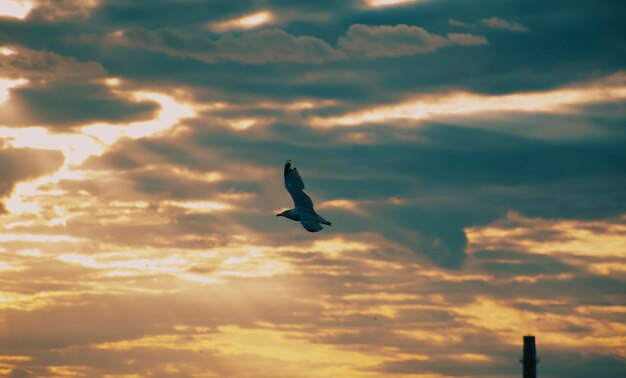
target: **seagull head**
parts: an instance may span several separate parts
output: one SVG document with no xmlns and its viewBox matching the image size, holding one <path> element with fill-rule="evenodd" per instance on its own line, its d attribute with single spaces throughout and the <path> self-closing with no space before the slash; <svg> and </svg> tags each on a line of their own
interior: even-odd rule
<svg viewBox="0 0 626 378">
<path fill-rule="evenodd" d="M 295 221 L 300 221 L 300 216 L 297 211 L 296 209 L 289 209 L 275 215 L 278 217 L 282 216 Z"/>
</svg>

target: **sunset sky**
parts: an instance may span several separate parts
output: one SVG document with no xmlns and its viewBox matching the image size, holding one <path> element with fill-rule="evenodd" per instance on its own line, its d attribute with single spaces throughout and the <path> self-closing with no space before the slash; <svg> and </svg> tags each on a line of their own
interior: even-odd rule
<svg viewBox="0 0 626 378">
<path fill-rule="evenodd" d="M 536 335 L 540 378 L 626 377 L 626 2 L 619 0 L 204 0 L 0 0 L 0 376 L 15 378 L 38 377 L 345 377 L 440 378 L 463 377 L 521 377 L 522 336 Z M 283 184 L 283 165 L 288 158 L 300 172 L 319 213 L 334 224 L 317 233 L 308 233 L 297 223 L 274 215 L 293 206 Z"/>
</svg>

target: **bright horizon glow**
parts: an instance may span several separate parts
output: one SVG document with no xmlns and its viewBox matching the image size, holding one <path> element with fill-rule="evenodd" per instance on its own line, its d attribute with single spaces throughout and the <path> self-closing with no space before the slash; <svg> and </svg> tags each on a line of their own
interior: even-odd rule
<svg viewBox="0 0 626 378">
<path fill-rule="evenodd" d="M 363 355 L 355 351 L 345 350 L 321 343 L 314 343 L 300 339 L 301 334 L 296 331 L 287 331 L 278 329 L 256 328 L 247 328 L 226 325 L 219 327 L 218 331 L 209 330 L 203 331 L 199 329 L 184 337 L 176 334 L 164 334 L 119 341 L 103 342 L 92 347 L 99 349 L 108 349 L 121 351 L 137 348 L 152 348 L 200 351 L 207 350 L 220 350 L 224 355 L 235 356 L 258 355 L 275 361 L 290 362 L 301 368 L 323 364 L 321 371 L 308 376 L 315 377 L 341 376 L 360 377 L 372 377 L 376 375 L 358 368 L 370 366 L 374 363 L 381 363 L 392 358 L 383 354 Z"/>
<path fill-rule="evenodd" d="M 209 26 L 213 31 L 221 33 L 234 30 L 247 30 L 259 27 L 273 21 L 275 16 L 269 11 L 260 11 L 254 13 L 231 19 L 214 23 Z"/>
</svg>

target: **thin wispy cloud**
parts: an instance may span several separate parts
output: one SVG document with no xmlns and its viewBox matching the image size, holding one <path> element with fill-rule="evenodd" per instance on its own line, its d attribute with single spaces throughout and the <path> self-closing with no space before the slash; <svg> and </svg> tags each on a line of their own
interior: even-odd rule
<svg viewBox="0 0 626 378">
<path fill-rule="evenodd" d="M 510 31 L 515 32 L 528 32 L 528 28 L 520 23 L 512 21 L 508 21 L 500 18 L 494 17 L 489 18 L 481 19 L 481 24 L 482 24 L 490 28 L 497 29 L 501 29 Z"/>
</svg>

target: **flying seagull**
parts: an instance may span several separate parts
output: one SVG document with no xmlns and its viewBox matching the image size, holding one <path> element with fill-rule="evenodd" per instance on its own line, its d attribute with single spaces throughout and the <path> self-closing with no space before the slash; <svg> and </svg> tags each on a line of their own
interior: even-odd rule
<svg viewBox="0 0 626 378">
<path fill-rule="evenodd" d="M 306 230 L 310 232 L 317 232 L 323 229 L 322 224 L 331 226 L 331 222 L 326 220 L 315 212 L 313 203 L 310 197 L 303 191 L 305 187 L 302 179 L 296 168 L 291 168 L 291 160 L 287 160 L 284 169 L 284 179 L 285 187 L 291 196 L 293 200 L 295 208 L 284 211 L 276 215 L 285 217 L 295 221 L 299 221 Z"/>
</svg>

